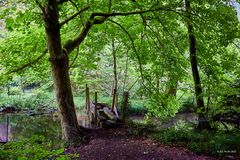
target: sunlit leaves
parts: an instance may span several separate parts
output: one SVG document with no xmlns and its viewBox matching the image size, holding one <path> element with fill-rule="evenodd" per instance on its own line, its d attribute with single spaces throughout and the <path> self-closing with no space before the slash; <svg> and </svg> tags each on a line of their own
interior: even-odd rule
<svg viewBox="0 0 240 160">
<path fill-rule="evenodd" d="M 120 87 L 127 86 L 123 89 L 129 88 L 133 85 L 135 88 L 130 95 L 144 96 L 151 99 L 151 103 L 150 110 L 156 106 L 156 115 L 166 114 L 166 110 L 170 114 L 174 113 L 179 108 L 176 99 L 167 97 L 168 89 L 178 83 L 179 90 L 192 83 L 189 60 L 188 52 L 188 36 L 185 24 L 189 20 L 184 12 L 182 0 L 178 2 L 167 0 L 160 1 L 156 0 L 138 1 L 134 2 L 130 0 L 126 1 L 112 1 L 111 5 L 108 0 L 88 0 L 82 1 L 75 0 L 66 2 L 59 6 L 59 11 L 60 23 L 84 7 L 89 6 L 90 8 L 66 24 L 61 29 L 61 35 L 62 45 L 73 39 L 79 34 L 83 26 L 93 12 L 112 13 L 147 10 L 151 8 L 158 8 L 164 6 L 169 6 L 167 10 L 156 11 L 135 15 L 109 17 L 107 21 L 100 25 L 96 25 L 91 28 L 86 37 L 79 47 L 69 54 L 70 74 L 73 86 L 84 86 L 86 82 L 100 90 L 106 90 L 110 93 L 112 82 L 112 54 L 111 43 L 114 38 L 117 49 L 116 53 Z M 200 71 L 204 87 L 205 95 L 212 95 L 227 82 L 239 76 L 239 51 L 234 44 L 240 36 L 239 31 L 239 24 L 234 9 L 230 6 L 226 5 L 228 1 L 216 0 L 204 1 L 193 0 L 192 3 L 191 19 L 194 27 L 197 44 L 197 53 Z M 44 29 L 39 8 L 34 1 L 14 1 L 11 0 L 1 3 L 3 10 L 0 14 L 0 18 L 5 20 L 6 26 L 6 30 L 11 31 L 4 35 L 5 39 L 0 42 L 1 68 L 0 73 L 4 74 L 32 60 L 37 56 L 41 54 L 45 48 Z M 40 78 L 50 79 L 47 56 L 38 63 L 25 70 L 27 72 L 20 72 L 20 74 L 29 80 Z M 126 84 L 124 84 L 126 71 L 128 71 Z M 38 0 L 44 6 L 46 0 Z M 9 80 L 11 77 L 5 76 L 1 79 Z M 142 74 L 140 77 L 140 63 Z M 161 111 L 165 106 L 165 111 Z"/>
</svg>

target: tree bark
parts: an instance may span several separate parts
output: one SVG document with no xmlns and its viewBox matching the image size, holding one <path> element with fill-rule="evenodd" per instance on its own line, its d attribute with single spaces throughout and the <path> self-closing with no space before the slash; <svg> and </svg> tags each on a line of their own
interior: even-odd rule
<svg viewBox="0 0 240 160">
<path fill-rule="evenodd" d="M 121 118 L 122 123 L 125 123 L 127 114 L 127 108 L 128 104 L 129 92 L 124 92 L 123 94 L 122 105 L 121 106 L 122 112 L 121 115 L 122 113 Z"/>
<path fill-rule="evenodd" d="M 206 118 L 204 114 L 205 113 L 204 100 L 203 100 L 201 84 L 198 68 L 197 58 L 196 53 L 196 40 L 194 32 L 194 30 L 191 19 L 191 11 L 190 0 L 185 0 L 185 4 L 187 16 L 187 25 L 189 40 L 189 46 L 190 44 L 189 50 L 190 54 L 190 58 L 192 73 L 194 81 L 195 93 L 197 105 L 198 113 L 198 129 L 201 130 L 206 129 L 210 129 L 210 125 Z"/>
<path fill-rule="evenodd" d="M 48 48 L 50 55 L 51 70 L 55 88 L 58 107 L 60 114 L 61 123 L 62 131 L 62 138 L 70 143 L 75 143 L 79 141 L 83 137 L 84 133 L 79 127 L 74 106 L 74 104 L 71 86 L 69 75 L 69 70 L 68 72 L 69 64 L 68 56 L 62 49 L 60 30 L 59 17 L 57 0 L 48 0 L 45 6 L 44 10 L 43 19 L 45 23 L 45 29 L 47 40 Z"/>
<path fill-rule="evenodd" d="M 112 47 L 113 61 L 113 66 L 114 80 L 114 90 L 115 88 L 117 93 L 117 87 L 118 89 L 117 82 L 117 67 L 116 60 L 116 56 L 115 43 L 113 38 L 112 43 Z"/>
<path fill-rule="evenodd" d="M 117 66 L 116 59 L 116 55 L 115 42 L 113 37 L 112 42 L 112 47 L 113 63 L 113 68 L 114 80 L 113 85 L 114 83 L 113 88 L 113 97 L 112 110 L 114 110 L 114 108 L 118 105 L 116 104 L 117 98 L 117 94 L 118 90 L 117 81 L 118 81 L 117 76 Z"/>
<path fill-rule="evenodd" d="M 129 48 L 126 53 L 126 61 L 124 75 L 125 73 L 124 77 L 123 88 L 122 92 L 126 91 L 125 90 L 126 83 L 128 74 L 128 60 L 129 60 L 128 56 Z"/>
</svg>

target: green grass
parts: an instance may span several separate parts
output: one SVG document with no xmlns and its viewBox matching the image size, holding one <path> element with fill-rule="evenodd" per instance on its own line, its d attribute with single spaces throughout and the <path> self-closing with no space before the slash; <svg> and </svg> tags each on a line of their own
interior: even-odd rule
<svg viewBox="0 0 240 160">
<path fill-rule="evenodd" d="M 0 107 L 7 107 L 9 106 L 17 108 L 22 108 L 20 109 L 27 108 L 31 109 L 46 108 L 55 108 L 56 106 L 56 105 L 53 93 L 49 92 L 44 92 L 36 91 L 36 92 L 14 95 L 0 94 Z"/>
<path fill-rule="evenodd" d="M 148 112 L 147 111 L 147 110 L 145 106 L 144 105 L 145 101 L 143 100 L 130 100 L 130 102 L 128 108 L 128 113 L 131 115 L 143 115 Z"/>
<path fill-rule="evenodd" d="M 43 91 L 39 90 L 33 90 L 32 92 L 28 93 L 19 93 L 14 95 L 0 94 L 0 107 L 5 107 L 9 106 L 14 107 L 20 109 L 28 108 L 29 109 L 50 108 L 57 108 L 57 106 L 54 92 Z M 144 101 L 142 100 L 131 100 L 131 98 L 128 107 L 128 111 L 130 115 L 137 115 L 146 113 L 147 110 L 144 106 Z M 77 110 L 84 110 L 85 104 L 85 96 L 83 95 L 75 95 L 74 98 L 74 103 Z M 112 101 L 112 97 L 105 97 L 99 96 L 98 101 L 98 102 L 103 103 L 107 103 L 111 108 Z M 120 112 L 121 110 L 121 100 L 119 97 L 118 104 L 118 108 Z M 91 97 L 91 100 L 94 101 L 93 97 Z"/>
</svg>

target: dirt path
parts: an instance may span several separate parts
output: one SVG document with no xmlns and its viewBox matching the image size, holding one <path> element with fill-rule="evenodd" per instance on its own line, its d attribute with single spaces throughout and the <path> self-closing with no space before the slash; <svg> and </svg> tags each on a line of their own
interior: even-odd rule
<svg viewBox="0 0 240 160">
<path fill-rule="evenodd" d="M 182 147 L 176 147 L 160 144 L 148 138 L 142 138 L 130 136 L 129 135 L 127 130 L 122 128 L 123 129 L 116 129 L 100 130 L 96 131 L 91 135 L 90 139 L 91 139 L 89 143 L 79 146 L 81 147 L 67 149 L 66 153 L 76 153 L 80 155 L 79 159 L 82 160 L 205 160 L 205 159 L 209 160 L 213 160 L 216 158 L 207 157 L 203 155 L 201 156 L 195 154 Z"/>
</svg>

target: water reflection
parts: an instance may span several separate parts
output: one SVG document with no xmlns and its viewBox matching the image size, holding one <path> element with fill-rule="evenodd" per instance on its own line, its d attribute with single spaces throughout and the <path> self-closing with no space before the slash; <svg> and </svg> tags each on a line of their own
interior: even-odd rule
<svg viewBox="0 0 240 160">
<path fill-rule="evenodd" d="M 0 126 L 2 127 L 0 132 L 1 134 L 0 136 L 3 141 L 10 140 L 18 140 L 24 138 L 29 138 L 33 136 L 34 135 L 42 135 L 47 138 L 45 139 L 52 140 L 56 140 L 61 138 L 61 129 L 60 124 L 58 118 L 51 116 L 47 115 L 37 116 L 30 116 L 23 114 L 9 114 L 5 115 L 1 115 L 0 118 Z M 7 126 L 6 119 L 9 119 L 9 123 Z"/>
<path fill-rule="evenodd" d="M 40 135 L 44 136 L 47 140 L 56 141 L 62 140 L 61 139 L 61 130 L 60 121 L 58 117 L 59 116 L 47 115 L 30 116 L 26 114 L 6 114 L 4 115 L 0 115 L 0 142 L 15 141 L 25 138 L 29 138 L 33 136 L 34 135 Z M 91 123 L 89 123 L 89 118 L 88 116 L 81 113 L 77 113 L 79 124 L 85 127 L 91 127 Z"/>
<path fill-rule="evenodd" d="M 8 142 L 9 140 L 9 134 L 11 130 L 10 126 L 9 117 L 6 116 L 6 121 L 5 121 L 2 123 L 0 123 L 0 142 Z"/>
</svg>

